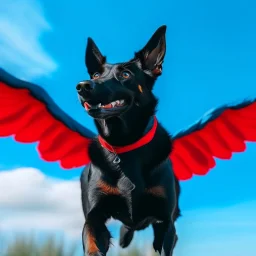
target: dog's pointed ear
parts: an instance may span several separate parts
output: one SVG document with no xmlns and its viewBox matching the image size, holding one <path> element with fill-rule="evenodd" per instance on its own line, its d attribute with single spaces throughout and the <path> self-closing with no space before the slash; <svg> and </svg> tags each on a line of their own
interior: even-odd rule
<svg viewBox="0 0 256 256">
<path fill-rule="evenodd" d="M 87 43 L 86 51 L 85 56 L 85 63 L 89 74 L 92 74 L 96 72 L 100 72 L 102 68 L 102 65 L 105 64 L 106 60 L 106 57 L 102 55 L 99 49 L 95 43 L 92 38 L 89 37 Z"/>
<path fill-rule="evenodd" d="M 143 49 L 136 53 L 135 52 L 135 57 L 140 60 L 143 69 L 151 71 L 153 75 L 160 75 L 162 71 L 162 63 L 163 63 L 166 51 L 166 40 L 165 36 L 167 27 L 164 25 L 157 29 Z"/>
</svg>

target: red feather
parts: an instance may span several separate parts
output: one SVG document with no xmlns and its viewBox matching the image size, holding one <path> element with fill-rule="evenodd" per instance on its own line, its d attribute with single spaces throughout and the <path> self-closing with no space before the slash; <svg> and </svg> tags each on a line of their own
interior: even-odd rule
<svg viewBox="0 0 256 256">
<path fill-rule="evenodd" d="M 245 141 L 256 141 L 256 101 L 245 101 L 245 102 L 238 105 L 222 107 L 213 111 L 207 116 L 209 120 L 205 121 L 203 119 L 185 131 L 174 136 L 173 151 L 170 155 L 176 177 L 180 180 L 187 180 L 193 177 L 193 175 L 204 175 L 208 173 L 210 169 L 215 166 L 214 156 L 221 159 L 231 159 L 233 152 L 243 152 L 246 148 Z"/>
<path fill-rule="evenodd" d="M 39 100 L 32 95 L 29 89 L 23 88 L 15 88 L 5 82 L 0 82 L 0 136 L 9 136 L 13 135 L 16 141 L 27 143 L 38 142 L 38 151 L 42 159 L 46 161 L 59 161 L 61 166 L 66 169 L 83 166 L 89 163 L 90 161 L 88 154 L 88 147 L 92 137 L 86 137 L 66 126 L 62 120 L 58 120 L 49 110 L 44 102 Z"/>
</svg>

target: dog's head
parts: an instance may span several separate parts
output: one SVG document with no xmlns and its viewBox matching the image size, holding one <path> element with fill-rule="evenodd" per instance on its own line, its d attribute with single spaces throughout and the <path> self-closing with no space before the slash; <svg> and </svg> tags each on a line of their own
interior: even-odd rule
<svg viewBox="0 0 256 256">
<path fill-rule="evenodd" d="M 86 66 L 91 79 L 80 82 L 76 88 L 82 105 L 94 119 L 105 119 L 113 117 L 119 117 L 135 113 L 138 115 L 140 112 L 145 114 L 145 108 L 153 114 L 157 101 L 152 93 L 153 86 L 157 78 L 162 72 L 162 65 L 166 50 L 165 34 L 166 30 L 166 26 L 161 26 L 153 35 L 143 49 L 135 53 L 134 58 L 127 62 L 114 64 L 110 64 L 106 62 L 106 57 L 102 55 L 100 51 L 92 39 L 88 37 L 85 60 Z"/>
</svg>

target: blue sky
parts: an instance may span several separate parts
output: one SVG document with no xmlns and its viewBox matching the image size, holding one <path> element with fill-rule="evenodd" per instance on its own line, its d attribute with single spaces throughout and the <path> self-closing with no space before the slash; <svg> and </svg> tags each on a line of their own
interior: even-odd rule
<svg viewBox="0 0 256 256">
<path fill-rule="evenodd" d="M 256 37 L 255 32 L 256 20 L 254 11 L 256 4 L 251 1 L 222 1 L 218 0 L 213 2 L 200 0 L 190 1 L 163 1 L 158 5 L 153 1 L 133 1 L 125 2 L 115 1 L 85 1 L 79 0 L 71 2 L 44 0 L 10 0 L 0 6 L 0 66 L 16 76 L 38 84 L 45 88 L 61 108 L 82 124 L 96 132 L 92 120 L 86 114 L 79 104 L 75 90 L 76 83 L 88 77 L 84 63 L 84 53 L 88 36 L 93 38 L 103 53 L 107 55 L 109 63 L 127 60 L 145 44 L 155 30 L 162 24 L 167 24 L 167 52 L 164 64 L 164 70 L 155 87 L 155 93 L 160 99 L 159 109 L 157 116 L 160 122 L 173 134 L 194 122 L 210 109 L 226 103 L 250 97 L 256 97 L 256 61 Z M 195 247 L 199 240 L 207 239 L 207 232 L 227 255 L 243 255 L 232 253 L 228 254 L 232 248 L 232 244 L 216 238 L 217 230 L 210 225 L 222 220 L 214 218 L 224 213 L 223 220 L 229 222 L 228 214 L 237 217 L 231 224 L 222 226 L 222 234 L 235 239 L 239 228 L 243 227 L 243 233 L 252 238 L 256 238 L 256 232 L 251 230 L 249 225 L 243 223 L 242 213 L 246 212 L 250 216 L 251 226 L 255 225 L 255 220 L 250 213 L 256 210 L 255 195 L 256 164 L 255 162 L 256 144 L 248 143 L 246 153 L 235 154 L 230 161 L 217 160 L 217 166 L 206 177 L 195 177 L 191 180 L 182 183 L 181 207 L 184 213 L 179 232 L 182 246 L 186 248 L 186 241 Z M 0 138 L 0 169 L 7 170 L 28 167 L 35 168 L 50 178 L 65 180 L 77 179 L 82 169 L 64 171 L 55 163 L 42 162 L 35 149 L 35 144 L 30 145 L 18 144 L 11 138 Z M 197 230 L 193 216 L 201 216 L 204 227 Z M 242 243 L 249 250 L 246 255 L 250 256 L 253 244 L 249 238 Z M 185 224 L 195 228 L 193 237 Z M 206 249 L 197 247 L 197 256 Z M 180 250 L 177 256 L 185 254 Z M 236 228 L 238 222 L 243 224 Z M 189 242 L 192 236 L 193 242 Z"/>
</svg>

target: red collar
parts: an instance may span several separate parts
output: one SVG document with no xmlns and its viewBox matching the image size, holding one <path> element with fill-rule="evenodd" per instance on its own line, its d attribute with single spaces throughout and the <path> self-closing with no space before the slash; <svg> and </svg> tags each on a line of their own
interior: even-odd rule
<svg viewBox="0 0 256 256">
<path fill-rule="evenodd" d="M 98 137 L 99 141 L 102 146 L 103 147 L 111 152 L 118 154 L 119 154 L 134 150 L 147 144 L 152 140 L 155 134 L 157 128 L 158 122 L 155 116 L 154 115 L 154 120 L 152 128 L 140 139 L 134 143 L 129 145 L 118 147 L 120 146 L 112 146 L 108 143 L 99 135 Z"/>
</svg>

